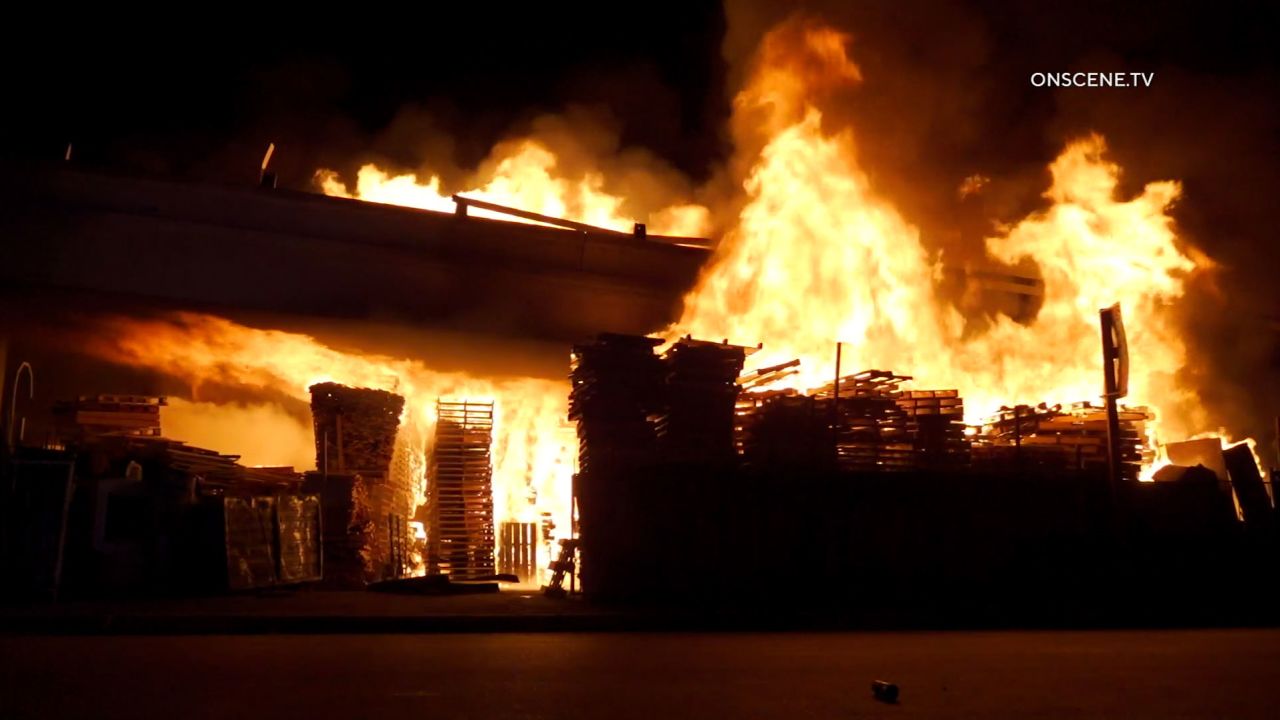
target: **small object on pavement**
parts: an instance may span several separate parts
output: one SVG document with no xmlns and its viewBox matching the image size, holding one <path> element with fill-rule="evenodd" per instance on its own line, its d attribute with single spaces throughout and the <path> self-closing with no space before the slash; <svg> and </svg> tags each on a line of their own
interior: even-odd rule
<svg viewBox="0 0 1280 720">
<path fill-rule="evenodd" d="M 873 696 L 878 700 L 888 703 L 896 703 L 899 695 L 899 689 L 896 684 L 880 680 L 874 680 L 871 685 Z"/>
</svg>

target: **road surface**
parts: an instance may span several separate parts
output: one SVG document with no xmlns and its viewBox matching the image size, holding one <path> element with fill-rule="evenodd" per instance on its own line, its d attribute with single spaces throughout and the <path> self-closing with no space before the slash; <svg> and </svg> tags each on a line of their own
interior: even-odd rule
<svg viewBox="0 0 1280 720">
<path fill-rule="evenodd" d="M 1280 718 L 1280 630 L 1189 630 L 1169 631 L 753 634 L 532 634 L 118 637 L 0 637 L 0 718 L 398 718 L 848 718 L 971 717 L 982 718 L 1134 717 Z M 891 706 L 873 700 L 869 686 L 873 679 L 888 679 L 901 686 L 901 702 Z"/>
</svg>

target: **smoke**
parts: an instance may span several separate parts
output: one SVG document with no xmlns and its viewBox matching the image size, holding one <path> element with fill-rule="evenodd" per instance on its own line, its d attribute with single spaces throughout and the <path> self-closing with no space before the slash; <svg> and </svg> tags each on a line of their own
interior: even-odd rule
<svg viewBox="0 0 1280 720">
<path fill-rule="evenodd" d="M 199 447 L 218 449 L 239 454 L 241 463 L 247 465 L 291 466 L 299 470 L 313 469 L 315 462 L 315 449 L 312 426 L 275 403 L 235 403 L 227 404 L 193 401 L 171 396 L 161 413 L 161 426 L 164 436 Z"/>
</svg>

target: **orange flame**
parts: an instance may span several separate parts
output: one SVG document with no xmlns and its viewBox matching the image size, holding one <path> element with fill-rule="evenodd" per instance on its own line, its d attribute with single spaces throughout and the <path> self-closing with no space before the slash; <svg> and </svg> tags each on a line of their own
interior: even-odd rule
<svg viewBox="0 0 1280 720">
<path fill-rule="evenodd" d="M 277 392 L 308 403 L 311 384 L 328 381 L 395 392 L 406 398 L 402 427 L 403 447 L 416 478 L 421 479 L 426 468 L 425 450 L 434 425 L 435 400 L 442 397 L 491 398 L 495 401 L 493 464 L 496 520 L 538 521 L 540 512 L 551 512 L 558 528 L 568 529 L 573 462 L 571 432 L 566 426 L 567 396 L 564 383 L 534 378 L 476 379 L 463 374 L 434 372 L 415 361 L 378 355 L 350 354 L 326 346 L 304 334 L 250 328 L 215 316 L 183 313 L 159 320 L 111 319 L 86 349 L 104 359 L 182 377 L 196 388 L 205 382 Z M 261 457 L 268 465 L 297 462 L 299 436 L 310 444 L 310 427 L 301 433 L 278 414 L 258 414 L 253 416 L 260 425 L 253 431 L 281 443 L 279 457 Z M 182 439 L 195 443 L 210 440 L 218 444 L 224 430 L 185 423 L 177 427 Z"/>
<path fill-rule="evenodd" d="M 667 336 L 686 334 L 766 345 L 752 360 L 763 366 L 800 357 L 804 371 L 785 380 L 792 387 L 813 387 L 830 381 L 835 341 L 845 342 L 847 369 L 879 368 L 910 372 L 923 386 L 960 388 L 971 423 L 1009 402 L 1069 402 L 1099 398 L 1102 380 L 1097 310 L 1119 301 L 1125 313 L 1133 362 L 1129 402 L 1153 407 L 1163 428 L 1183 436 L 1204 422 L 1194 394 L 1176 382 L 1187 352 L 1169 314 L 1169 305 L 1183 294 L 1185 277 L 1200 266 L 1179 245 L 1169 208 L 1181 192 L 1177 182 L 1151 182 L 1134 198 L 1118 197 L 1119 167 L 1105 159 L 1103 138 L 1095 135 L 1070 143 L 1050 167 L 1053 182 L 1044 197 L 1052 204 L 986 241 L 987 254 L 997 263 L 1014 264 L 1028 257 L 1039 267 L 1044 283 L 1043 304 L 1035 318 L 1024 324 L 1002 315 L 978 331 L 934 291 L 941 274 L 941 257 L 927 250 L 917 229 L 877 192 L 859 165 L 852 131 L 827 132 L 815 100 L 833 84 L 858 82 L 860 74 L 845 52 L 846 38 L 826 28 L 790 22 L 767 36 L 756 72 L 734 105 L 739 112 L 755 112 L 764 127 L 775 128 L 750 167 L 743 185 L 748 199 L 735 228 L 724 238 Z"/>
<path fill-rule="evenodd" d="M 588 172 L 580 179 L 572 180 L 557 175 L 557 156 L 538 140 L 525 139 L 497 146 L 488 164 L 492 169 L 482 174 L 473 188 L 458 191 L 466 197 L 622 232 L 631 232 L 635 219 L 621 215 L 623 199 L 603 191 L 604 177 L 597 172 Z M 392 175 L 372 164 L 366 164 L 358 172 L 354 194 L 331 170 L 318 170 L 315 180 L 325 194 L 443 212 L 453 212 L 455 207 L 450 194 L 443 191 L 440 176 L 430 175 L 424 181 L 412 174 Z M 647 229 L 653 234 L 692 237 L 703 236 L 709 228 L 710 214 L 706 207 L 683 203 L 662 209 L 648 218 Z M 471 208 L 470 215 L 517 222 L 535 222 L 479 208 Z"/>
</svg>

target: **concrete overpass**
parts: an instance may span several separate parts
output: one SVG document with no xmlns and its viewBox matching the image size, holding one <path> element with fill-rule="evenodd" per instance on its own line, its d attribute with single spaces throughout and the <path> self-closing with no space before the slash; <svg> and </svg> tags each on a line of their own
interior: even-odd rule
<svg viewBox="0 0 1280 720">
<path fill-rule="evenodd" d="M 607 232 L 589 232 L 482 219 L 266 188 L 204 185 L 115 176 L 60 167 L 7 171 L 0 182 L 6 200 L 0 207 L 0 280 L 12 298 L 57 297 L 79 293 L 106 300 L 163 307 L 199 307 L 339 318 L 376 318 L 445 330 L 562 342 L 587 338 L 602 330 L 635 333 L 652 332 L 674 319 L 682 294 L 693 285 L 707 250 Z"/>
</svg>

